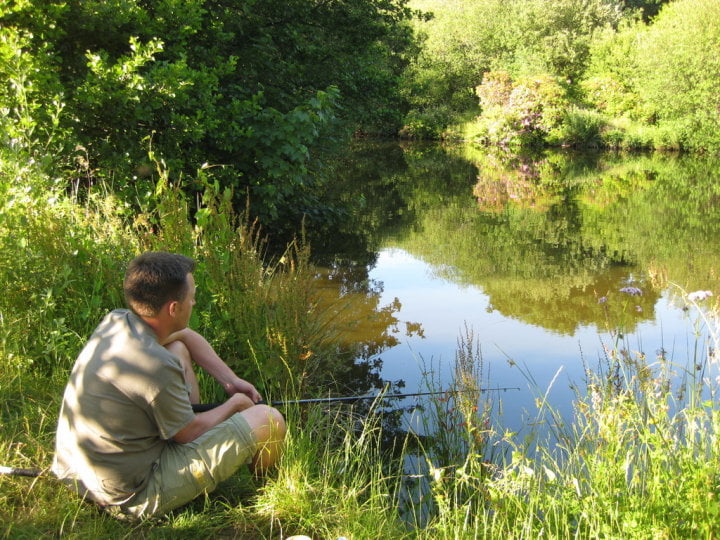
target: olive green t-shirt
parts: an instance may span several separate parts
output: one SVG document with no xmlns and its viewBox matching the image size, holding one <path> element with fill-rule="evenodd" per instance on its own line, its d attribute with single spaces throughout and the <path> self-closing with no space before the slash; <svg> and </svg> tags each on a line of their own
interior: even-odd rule
<svg viewBox="0 0 720 540">
<path fill-rule="evenodd" d="M 145 322 L 129 310 L 115 310 L 107 315 L 97 328 L 80 354 L 73 368 L 64 395 L 58 424 L 53 472 L 63 480 L 79 480 L 92 498 L 104 504 L 121 504 L 144 487 L 156 460 L 174 435 L 194 418 L 180 361 L 157 342 L 155 333 Z"/>
</svg>

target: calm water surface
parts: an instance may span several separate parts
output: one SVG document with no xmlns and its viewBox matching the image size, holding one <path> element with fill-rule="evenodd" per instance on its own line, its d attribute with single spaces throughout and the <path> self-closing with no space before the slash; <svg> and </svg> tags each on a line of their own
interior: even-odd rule
<svg viewBox="0 0 720 540">
<path fill-rule="evenodd" d="M 344 164 L 337 186 L 361 208 L 346 228 L 314 244 L 319 260 L 327 269 L 320 278 L 331 304 L 347 324 L 347 352 L 359 364 L 365 365 L 380 378 L 350 383 L 356 391 L 369 391 L 386 381 L 404 383 L 403 392 L 424 390 L 429 375 L 444 388 L 451 383 L 458 340 L 471 332 L 482 353 L 482 387 L 516 387 L 521 390 L 493 393 L 498 421 L 507 429 L 521 432 L 534 422 L 537 397 L 546 393 L 551 404 L 569 416 L 575 392 L 584 390 L 585 369 L 607 370 L 610 363 L 604 348 L 618 345 L 659 371 L 661 364 L 673 370 L 678 384 L 683 378 L 714 377 L 714 367 L 705 365 L 705 354 L 711 341 L 694 305 L 689 308 L 683 293 L 702 289 L 716 292 L 720 249 L 720 163 L 712 159 L 661 155 L 642 155 L 548 153 L 519 156 L 469 148 L 392 144 L 360 147 Z M 714 305 L 715 296 L 703 303 Z"/>
</svg>

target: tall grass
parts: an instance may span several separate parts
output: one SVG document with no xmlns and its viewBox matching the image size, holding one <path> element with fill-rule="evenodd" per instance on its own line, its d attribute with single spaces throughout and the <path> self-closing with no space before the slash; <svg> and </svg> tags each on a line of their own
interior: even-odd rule
<svg viewBox="0 0 720 540">
<path fill-rule="evenodd" d="M 271 260 L 263 251 L 261 231 L 229 206 L 229 193 L 220 192 L 209 182 L 204 195 L 193 201 L 172 185 L 169 171 L 158 161 L 156 192 L 139 207 L 131 208 L 99 187 L 68 191 L 39 167 L 18 165 L 22 155 L 3 153 L 3 171 L 11 173 L 0 179 L 0 278 L 5 286 L 0 299 L 0 448 L 3 466 L 35 467 L 47 472 L 52 458 L 55 426 L 61 395 L 72 364 L 88 336 L 107 311 L 122 306 L 121 279 L 128 261 L 143 250 L 160 249 L 185 253 L 198 261 L 196 277 L 200 289 L 192 325 L 204 333 L 239 374 L 258 383 L 264 393 L 299 392 L 315 364 L 321 360 L 328 336 L 321 318 L 315 316 L 307 249 L 299 242 L 290 246 L 284 255 Z M 47 534 L 85 537 L 130 536 L 140 530 L 144 536 L 208 537 L 235 524 L 236 505 L 257 492 L 252 477 L 243 474 L 226 483 L 214 499 L 202 499 L 161 523 L 130 526 L 116 522 L 73 497 L 47 475 L 37 479 L 0 476 L 0 519 L 2 536 L 35 538 Z M 246 508 L 244 516 L 259 538 L 271 533 L 273 522 Z M 204 378 L 201 385 L 206 399 L 220 398 L 222 393 L 214 381 Z"/>
<path fill-rule="evenodd" d="M 388 439 L 378 403 L 366 410 L 323 406 L 285 410 L 290 427 L 286 451 L 276 472 L 261 481 L 242 470 L 211 495 L 200 498 L 159 521 L 134 524 L 118 522 L 72 496 L 48 475 L 36 479 L 0 476 L 0 533 L 5 538 L 80 537 L 208 538 L 212 537 L 277 538 L 304 533 L 316 538 L 534 538 L 538 537 L 711 538 L 720 535 L 720 424 L 714 351 L 698 328 L 696 354 L 682 370 L 661 353 L 651 360 L 619 339 L 608 346 L 603 369 L 588 371 L 584 389 L 578 391 L 572 418 L 562 419 L 538 387 L 539 417 L 549 429 L 537 434 L 532 444 L 502 430 L 502 418 L 491 414 L 498 397 L 480 392 L 484 368 L 479 345 L 469 329 L 458 342 L 454 393 L 429 402 L 421 412 L 427 429 L 398 438 L 391 453 L 384 444 Z M 3 167 L 14 175 L 2 185 L 0 229 L 0 272 L 5 288 L 0 301 L 0 447 L 3 465 L 47 469 L 51 460 L 58 407 L 68 371 L 85 339 L 106 311 L 121 304 L 119 281 L 129 257 L 144 249 L 174 249 L 197 257 L 199 293 L 194 325 L 206 333 L 238 372 L 260 382 L 274 397 L 299 393 L 322 377 L 324 357 L 332 347 L 334 326 L 317 312 L 307 248 L 299 242 L 274 259 L 264 253 L 261 230 L 228 207 L 229 195 L 210 188 L 196 201 L 170 186 L 169 173 L 160 167 L 154 205 L 131 214 L 117 200 L 101 192 L 65 193 L 35 167 Z M 716 309 L 699 310 L 699 320 L 714 339 L 718 335 Z M 206 379 L 202 389 L 210 398 L 218 389 Z"/>
<path fill-rule="evenodd" d="M 493 474 L 478 473 L 476 460 L 470 459 L 450 477 L 436 473 L 431 486 L 439 511 L 424 533 L 434 538 L 488 538 L 511 537 L 591 538 L 600 537 L 645 538 L 712 538 L 718 535 L 720 504 L 720 449 L 718 435 L 720 415 L 716 401 L 717 380 L 695 376 L 683 370 L 717 372 L 717 366 L 703 366 L 713 358 L 702 354 L 690 360 L 685 368 L 672 364 L 662 352 L 650 363 L 643 353 L 629 353 L 622 341 L 608 348 L 605 369 L 587 373 L 586 391 L 578 393 L 571 421 L 563 421 L 557 411 L 543 402 L 541 389 L 537 390 L 547 427 L 539 442 L 525 446 L 507 434 L 496 439 L 513 450 L 495 465 Z M 473 498 L 457 497 L 459 485 L 479 495 Z"/>
</svg>

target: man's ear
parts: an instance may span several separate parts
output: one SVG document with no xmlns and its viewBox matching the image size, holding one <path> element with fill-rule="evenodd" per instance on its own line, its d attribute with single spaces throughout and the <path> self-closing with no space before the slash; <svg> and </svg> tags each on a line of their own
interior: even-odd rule
<svg viewBox="0 0 720 540">
<path fill-rule="evenodd" d="M 178 307 L 179 302 L 177 301 L 172 301 L 172 300 L 168 302 L 164 308 L 170 316 L 174 318 L 176 314 Z"/>
</svg>

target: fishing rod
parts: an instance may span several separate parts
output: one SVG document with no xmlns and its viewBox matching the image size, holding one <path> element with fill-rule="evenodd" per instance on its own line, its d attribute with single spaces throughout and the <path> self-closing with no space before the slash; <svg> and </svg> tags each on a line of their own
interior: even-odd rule
<svg viewBox="0 0 720 540">
<path fill-rule="evenodd" d="M 345 402 L 382 399 L 401 398 L 437 395 L 452 395 L 460 393 L 459 391 L 436 391 L 434 392 L 422 392 L 367 395 L 317 398 L 290 400 L 261 400 L 256 404 L 265 404 L 278 407 L 283 406 L 301 404 Z M 4 466 L 0 466 L 0 475 L 6 475 L 32 477 L 37 477 L 42 475 L 42 471 L 38 469 L 30 469 Z M 192 404 L 192 408 L 194 413 L 204 412 L 215 408 L 223 403 L 207 403 L 205 404 Z M 480 392 L 520 390 L 519 387 L 480 388 Z"/>
<path fill-rule="evenodd" d="M 37 477 L 41 475 L 41 471 L 38 469 L 31 469 L 14 467 L 0 466 L 0 475 L 9 475 L 31 477 Z"/>
<path fill-rule="evenodd" d="M 265 404 L 276 407 L 300 404 L 346 402 L 381 399 L 402 398 L 423 396 L 453 394 L 460 393 L 456 391 L 437 391 L 433 392 L 427 392 L 384 394 L 353 396 L 330 397 L 289 400 L 261 400 L 256 404 Z M 192 404 L 193 412 L 204 412 L 212 409 L 222 404 L 220 403 L 209 403 L 205 404 Z M 497 388 L 490 388 L 480 389 L 480 392 L 518 390 L 521 388 L 517 387 L 499 387 Z"/>
</svg>

